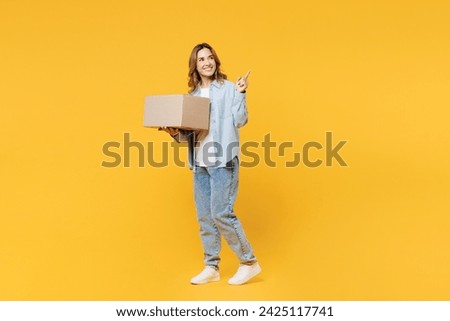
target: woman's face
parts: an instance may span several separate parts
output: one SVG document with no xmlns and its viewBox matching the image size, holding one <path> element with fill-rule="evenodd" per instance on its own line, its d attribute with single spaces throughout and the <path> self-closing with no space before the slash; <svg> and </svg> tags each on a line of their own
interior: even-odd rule
<svg viewBox="0 0 450 321">
<path fill-rule="evenodd" d="M 197 70 L 201 77 L 204 78 L 212 78 L 216 70 L 216 63 L 214 59 L 214 57 L 211 52 L 208 48 L 204 48 L 197 52 Z"/>
</svg>

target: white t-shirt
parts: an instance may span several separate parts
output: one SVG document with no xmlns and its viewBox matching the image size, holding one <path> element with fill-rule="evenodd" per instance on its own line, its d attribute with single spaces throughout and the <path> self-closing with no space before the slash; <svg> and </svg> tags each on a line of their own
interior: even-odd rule
<svg viewBox="0 0 450 321">
<path fill-rule="evenodd" d="M 215 163 L 216 159 L 214 155 L 217 149 L 213 145 L 213 135 L 211 127 L 206 136 L 199 142 L 199 146 L 196 149 L 196 160 L 200 167 L 206 167 L 210 166 Z M 209 87 L 207 88 L 201 88 L 200 96 L 202 97 L 209 98 Z M 205 148 L 205 144 L 209 144 L 207 150 Z"/>
</svg>

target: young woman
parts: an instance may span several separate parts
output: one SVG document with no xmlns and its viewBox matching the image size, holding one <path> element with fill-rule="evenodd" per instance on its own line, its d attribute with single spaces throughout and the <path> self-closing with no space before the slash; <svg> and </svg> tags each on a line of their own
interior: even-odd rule
<svg viewBox="0 0 450 321">
<path fill-rule="evenodd" d="M 172 128 L 164 128 L 178 141 L 189 141 L 189 161 L 194 173 L 194 189 L 197 217 L 200 227 L 200 234 L 203 246 L 205 267 L 202 272 L 191 279 L 191 284 L 202 284 L 220 280 L 219 269 L 221 242 L 221 234 L 241 262 L 235 275 L 229 279 L 228 283 L 234 285 L 244 284 L 262 271 L 254 255 L 253 250 L 233 209 L 237 194 L 239 175 L 239 128 L 245 125 L 248 119 L 246 103 L 247 76 L 238 78 L 236 85 L 227 80 L 227 76 L 220 70 L 221 63 L 214 49 L 208 43 L 200 43 L 193 48 L 189 61 L 189 94 L 196 96 L 208 97 L 211 103 L 209 131 L 182 131 Z"/>
</svg>

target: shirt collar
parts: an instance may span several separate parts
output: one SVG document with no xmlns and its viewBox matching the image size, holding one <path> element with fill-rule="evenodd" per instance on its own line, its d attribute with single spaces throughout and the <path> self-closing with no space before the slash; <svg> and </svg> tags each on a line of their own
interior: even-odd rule
<svg viewBox="0 0 450 321">
<path fill-rule="evenodd" d="M 216 80 L 215 80 L 211 83 L 211 87 L 212 86 L 219 88 L 221 87 L 221 84 Z"/>
<path fill-rule="evenodd" d="M 216 87 L 217 88 L 221 88 L 223 84 L 220 84 L 217 80 L 213 80 L 213 81 L 210 86 Z M 192 93 L 192 95 L 198 95 L 200 93 L 201 89 L 200 84 Z"/>
</svg>

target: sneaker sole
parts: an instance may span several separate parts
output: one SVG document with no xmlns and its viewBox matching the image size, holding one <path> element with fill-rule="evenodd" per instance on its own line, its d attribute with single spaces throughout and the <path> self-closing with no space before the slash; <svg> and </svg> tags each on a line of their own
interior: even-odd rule
<svg viewBox="0 0 450 321">
<path fill-rule="evenodd" d="M 253 273 L 247 278 L 241 282 L 239 283 L 232 282 L 228 281 L 228 284 L 233 285 L 242 285 L 244 284 L 254 277 L 261 273 L 262 271 L 261 267 L 259 267 L 258 270 L 257 270 Z"/>
<path fill-rule="evenodd" d="M 191 280 L 191 284 L 193 285 L 196 285 L 207 284 L 207 283 L 220 281 L 220 276 L 218 276 L 204 281 L 202 282 L 192 282 Z"/>
</svg>

